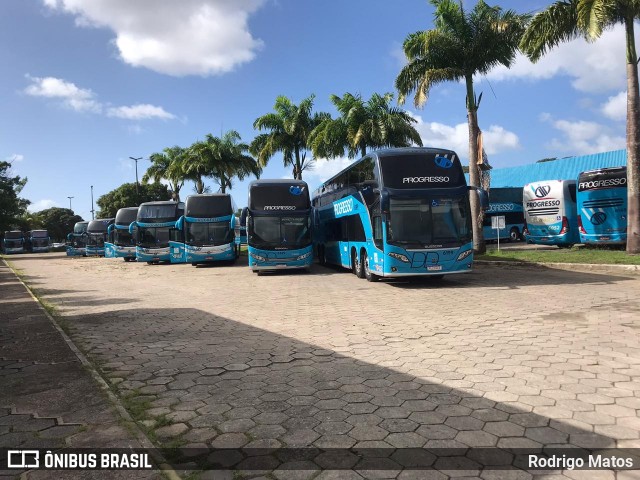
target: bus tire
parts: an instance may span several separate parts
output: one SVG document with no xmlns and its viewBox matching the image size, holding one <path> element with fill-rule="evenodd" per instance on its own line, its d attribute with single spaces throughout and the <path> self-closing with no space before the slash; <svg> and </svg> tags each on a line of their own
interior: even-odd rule
<svg viewBox="0 0 640 480">
<path fill-rule="evenodd" d="M 365 277 L 368 282 L 377 282 L 379 279 L 379 277 L 371 272 L 371 270 L 369 266 L 367 255 L 365 251 L 364 250 L 361 254 L 361 259 L 362 269 L 364 273 L 364 279 Z"/>
<path fill-rule="evenodd" d="M 147 261 L 146 263 L 149 265 L 153 265 L 154 262 L 152 261 Z"/>
<path fill-rule="evenodd" d="M 512 242 L 518 241 L 520 238 L 520 233 L 517 227 L 512 227 L 509 233 L 509 240 Z"/>
<path fill-rule="evenodd" d="M 352 262 L 354 266 L 354 274 L 359 278 L 365 278 L 364 267 L 364 265 L 362 261 L 362 255 L 360 255 L 360 259 L 359 260 L 355 250 L 353 250 L 352 257 L 353 257 Z"/>
</svg>

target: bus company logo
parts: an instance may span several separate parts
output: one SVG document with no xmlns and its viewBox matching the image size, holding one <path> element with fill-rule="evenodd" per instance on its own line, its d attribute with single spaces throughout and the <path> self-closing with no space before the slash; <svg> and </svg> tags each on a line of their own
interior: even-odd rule
<svg viewBox="0 0 640 480">
<path fill-rule="evenodd" d="M 40 464 L 39 458 L 40 452 L 37 450 L 7 450 L 7 468 L 39 468 Z"/>
<path fill-rule="evenodd" d="M 298 196 L 302 195 L 305 189 L 305 187 L 297 186 L 290 186 L 289 191 L 292 195 Z"/>
<path fill-rule="evenodd" d="M 582 182 L 579 183 L 579 190 L 585 190 L 612 187 L 625 186 L 627 183 L 627 177 L 622 177 L 620 178 L 614 178 Z"/>
<path fill-rule="evenodd" d="M 337 216 L 343 215 L 352 212 L 354 209 L 354 203 L 352 198 L 335 203 L 334 206 L 334 215 Z"/>
<path fill-rule="evenodd" d="M 448 183 L 451 179 L 447 176 L 418 176 L 414 177 L 403 177 L 403 184 L 422 183 Z"/>
<path fill-rule="evenodd" d="M 607 217 L 607 215 L 603 212 L 596 212 L 590 219 L 591 223 L 594 225 L 601 225 L 606 221 Z"/>
<path fill-rule="evenodd" d="M 492 213 L 490 212 L 505 211 L 510 211 L 514 210 L 514 205 L 512 204 L 490 204 L 489 209 L 487 212 Z"/>
<path fill-rule="evenodd" d="M 295 206 L 287 205 L 276 205 L 274 206 L 264 206 L 264 210 L 295 210 L 296 208 Z"/>
<path fill-rule="evenodd" d="M 445 157 L 443 156 L 436 156 L 434 160 L 434 163 L 439 167 L 445 169 L 450 169 L 453 165 L 453 160 Z"/>
<path fill-rule="evenodd" d="M 536 188 L 534 194 L 535 192 L 536 197 L 541 198 L 546 197 L 550 192 L 551 188 L 548 184 L 544 186 L 540 186 Z"/>
</svg>

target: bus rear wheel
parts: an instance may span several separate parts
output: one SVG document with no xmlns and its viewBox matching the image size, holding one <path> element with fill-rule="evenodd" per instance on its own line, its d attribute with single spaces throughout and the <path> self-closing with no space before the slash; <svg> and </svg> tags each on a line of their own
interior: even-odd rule
<svg viewBox="0 0 640 480">
<path fill-rule="evenodd" d="M 364 279 L 365 277 L 368 282 L 377 282 L 379 279 L 379 277 L 371 272 L 366 252 L 363 251 L 361 254 L 361 259 L 362 269 L 364 272 Z"/>
<path fill-rule="evenodd" d="M 354 271 L 355 275 L 359 278 L 365 278 L 365 275 L 363 259 L 362 254 L 358 260 L 357 254 L 354 249 L 352 256 L 354 256 L 353 257 L 352 261 L 354 266 Z"/>
<path fill-rule="evenodd" d="M 512 242 L 518 241 L 520 238 L 520 233 L 517 227 L 512 227 L 509 234 L 509 240 Z"/>
</svg>

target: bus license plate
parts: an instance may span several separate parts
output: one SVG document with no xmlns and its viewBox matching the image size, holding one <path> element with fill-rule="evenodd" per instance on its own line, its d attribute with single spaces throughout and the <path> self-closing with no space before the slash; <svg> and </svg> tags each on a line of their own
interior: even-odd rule
<svg viewBox="0 0 640 480">
<path fill-rule="evenodd" d="M 428 266 L 427 269 L 429 271 L 440 271 L 442 270 L 442 266 L 440 265 L 437 265 L 433 266 Z"/>
</svg>

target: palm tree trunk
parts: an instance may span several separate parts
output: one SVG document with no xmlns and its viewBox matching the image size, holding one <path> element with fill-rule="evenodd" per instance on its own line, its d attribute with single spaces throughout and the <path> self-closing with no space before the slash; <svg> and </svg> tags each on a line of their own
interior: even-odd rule
<svg viewBox="0 0 640 480">
<path fill-rule="evenodd" d="M 468 75 L 466 78 L 468 121 L 469 137 L 469 177 L 471 186 L 480 187 L 480 178 L 477 161 L 478 161 L 478 138 L 479 130 L 477 116 L 477 106 L 475 103 L 475 99 L 472 76 Z M 482 214 L 478 197 L 477 192 L 470 192 L 470 199 L 472 220 L 473 242 L 474 252 L 481 254 L 486 252 L 486 246 L 483 235 Z"/>
<path fill-rule="evenodd" d="M 302 180 L 302 171 L 300 157 L 300 151 L 298 147 L 296 147 L 295 150 L 295 163 L 293 175 L 295 180 Z"/>
<path fill-rule="evenodd" d="M 196 191 L 198 194 L 202 194 L 204 191 L 204 185 L 203 181 L 201 177 L 197 177 L 199 178 L 196 178 Z"/>
<path fill-rule="evenodd" d="M 627 49 L 627 168 L 628 207 L 627 216 L 627 244 L 626 251 L 630 254 L 640 254 L 640 130 L 640 122 L 639 118 L 640 112 L 640 97 L 636 48 L 635 47 L 634 24 L 633 17 L 625 19 L 626 43 Z"/>
</svg>

